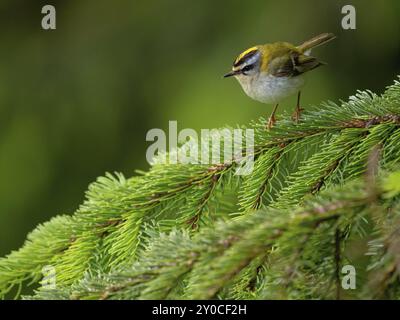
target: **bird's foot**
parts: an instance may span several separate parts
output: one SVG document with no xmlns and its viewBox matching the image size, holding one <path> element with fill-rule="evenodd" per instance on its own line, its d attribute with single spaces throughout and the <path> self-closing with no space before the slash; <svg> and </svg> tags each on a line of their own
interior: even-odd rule
<svg viewBox="0 0 400 320">
<path fill-rule="evenodd" d="M 271 115 L 268 120 L 267 127 L 265 128 L 269 131 L 271 130 L 274 125 L 275 125 L 276 121 L 275 115 Z"/>
<path fill-rule="evenodd" d="M 297 124 L 299 122 L 302 110 L 303 111 L 305 110 L 299 106 L 297 106 L 293 114 L 292 115 L 292 120 Z"/>
</svg>

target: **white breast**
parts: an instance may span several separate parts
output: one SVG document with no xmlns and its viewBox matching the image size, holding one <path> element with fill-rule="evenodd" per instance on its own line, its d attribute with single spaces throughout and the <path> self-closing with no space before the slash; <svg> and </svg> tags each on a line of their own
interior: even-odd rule
<svg viewBox="0 0 400 320">
<path fill-rule="evenodd" d="M 255 77 L 239 76 L 237 78 L 246 94 L 252 98 L 261 102 L 270 104 L 274 104 L 278 103 L 285 98 L 294 94 L 298 92 L 304 84 L 304 77 L 300 75 L 295 77 L 275 77 L 270 75 L 260 74 Z"/>
</svg>

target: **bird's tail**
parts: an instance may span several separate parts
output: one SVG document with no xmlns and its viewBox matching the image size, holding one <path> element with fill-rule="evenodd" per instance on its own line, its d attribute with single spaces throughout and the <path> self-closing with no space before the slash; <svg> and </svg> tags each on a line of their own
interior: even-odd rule
<svg viewBox="0 0 400 320">
<path fill-rule="evenodd" d="M 312 49 L 313 48 L 326 43 L 336 38 L 336 36 L 332 33 L 324 33 L 319 35 L 318 35 L 307 41 L 297 47 L 300 51 L 305 52 L 306 52 Z"/>
</svg>

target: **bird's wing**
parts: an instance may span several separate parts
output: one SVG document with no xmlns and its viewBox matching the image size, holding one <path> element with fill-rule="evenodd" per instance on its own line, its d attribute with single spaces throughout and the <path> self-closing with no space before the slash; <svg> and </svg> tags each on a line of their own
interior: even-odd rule
<svg viewBox="0 0 400 320">
<path fill-rule="evenodd" d="M 314 57 L 310 56 L 297 52 L 293 50 L 287 54 L 276 57 L 271 60 L 268 67 L 271 75 L 278 77 L 287 77 L 296 76 L 316 68 L 324 63 L 320 62 Z"/>
</svg>

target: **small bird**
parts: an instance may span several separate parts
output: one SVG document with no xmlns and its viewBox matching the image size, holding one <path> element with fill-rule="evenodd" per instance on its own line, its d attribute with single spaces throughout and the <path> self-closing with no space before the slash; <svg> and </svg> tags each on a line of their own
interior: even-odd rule
<svg viewBox="0 0 400 320">
<path fill-rule="evenodd" d="M 275 115 L 279 102 L 285 98 L 293 94 L 297 93 L 297 104 L 292 117 L 296 124 L 299 120 L 301 111 L 300 102 L 301 89 L 304 84 L 304 76 L 303 74 L 320 66 L 326 63 L 317 60 L 315 57 L 310 56 L 311 49 L 328 42 L 336 38 L 334 34 L 330 33 L 323 33 L 309 40 L 298 46 L 285 42 L 279 42 L 268 44 L 254 46 L 241 53 L 235 60 L 231 71 L 223 76 L 228 77 L 234 76 L 239 82 L 246 94 L 250 97 L 261 102 L 269 104 L 276 104 L 268 121 L 267 128 L 270 130 L 276 121 Z"/>
</svg>

